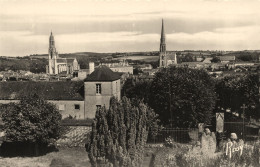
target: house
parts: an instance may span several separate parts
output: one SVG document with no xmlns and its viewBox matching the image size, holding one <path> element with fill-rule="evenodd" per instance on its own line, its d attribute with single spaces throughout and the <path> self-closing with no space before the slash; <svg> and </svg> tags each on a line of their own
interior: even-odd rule
<svg viewBox="0 0 260 167">
<path fill-rule="evenodd" d="M 94 71 L 95 67 L 94 62 L 89 62 L 89 69 L 80 69 L 79 71 L 75 71 L 73 74 L 73 77 L 75 78 L 71 79 L 77 81 L 79 80 L 83 80 L 90 74 Z"/>
<path fill-rule="evenodd" d="M 0 82 L 0 104 L 4 104 L 12 102 L 18 102 L 23 96 L 27 96 L 35 93 L 39 95 L 39 96 L 56 105 L 58 109 L 62 115 L 62 118 L 66 118 L 70 115 L 78 119 L 82 119 L 86 117 L 84 110 L 84 89 L 82 89 L 84 84 L 82 81 L 80 82 L 36 82 L 32 81 L 24 82 L 12 81 L 14 82 Z"/>
<path fill-rule="evenodd" d="M 120 75 L 114 72 L 106 66 L 99 66 L 84 81 L 70 81 L 48 82 L 36 82 L 32 81 L 24 82 L 19 82 L 15 81 L 11 82 L 0 82 L 0 104 L 4 104 L 12 102 L 18 102 L 21 98 L 21 97 L 36 93 L 41 97 L 54 104 L 60 112 L 63 119 L 71 116 L 77 119 L 95 118 L 96 110 L 102 106 L 109 107 L 110 99 L 113 96 L 120 100 L 121 98 L 121 90 Z"/>
<path fill-rule="evenodd" d="M 124 73 L 133 74 L 133 66 L 129 65 L 127 61 L 126 60 L 122 60 L 122 61 L 117 62 L 119 61 L 114 62 L 112 61 L 108 62 L 110 61 L 100 63 L 100 65 L 104 65 L 110 68 L 112 71 L 117 72 Z"/>
<path fill-rule="evenodd" d="M 235 56 L 219 56 L 219 58 L 221 62 L 221 63 L 225 63 L 234 62 L 235 60 Z"/>
<path fill-rule="evenodd" d="M 95 116 L 96 110 L 100 108 L 102 106 L 106 106 L 104 107 L 109 108 L 110 100 L 110 98 L 114 96 L 115 97 L 119 100 L 121 99 L 121 95 L 120 93 L 121 91 L 120 76 L 119 74 L 114 72 L 109 68 L 108 67 L 103 65 L 104 66 L 98 66 L 93 73 L 92 73 L 86 78 L 84 82 L 85 98 L 85 107 L 86 115 L 90 118 L 94 118 Z"/>
</svg>

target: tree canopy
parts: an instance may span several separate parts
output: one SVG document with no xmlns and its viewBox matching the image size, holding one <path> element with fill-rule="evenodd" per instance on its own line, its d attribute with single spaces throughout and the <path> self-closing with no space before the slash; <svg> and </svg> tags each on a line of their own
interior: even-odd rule
<svg viewBox="0 0 260 167">
<path fill-rule="evenodd" d="M 42 99 L 36 95 L 32 95 L 27 97 L 23 97 L 20 102 L 16 103 L 12 103 L 1 106 L 2 118 L 4 125 L 4 130 L 6 133 L 6 140 L 12 142 L 21 142 L 42 143 L 49 143 L 59 138 L 61 134 L 61 124 L 60 126 L 61 119 L 61 115 L 54 104 L 48 102 Z"/>
<path fill-rule="evenodd" d="M 161 69 L 159 72 L 157 72 L 153 81 L 136 82 L 132 81 L 128 81 L 124 86 L 123 92 L 127 97 L 131 98 L 135 98 L 144 99 L 144 102 L 148 104 L 158 114 L 161 121 L 165 126 L 184 127 L 193 127 L 197 125 L 197 123 L 210 123 L 212 112 L 215 106 L 216 96 L 214 89 L 215 84 L 213 79 L 208 75 L 206 71 L 202 70 L 183 68 L 170 67 L 170 68 Z"/>
<path fill-rule="evenodd" d="M 245 115 L 249 118 L 250 116 L 255 118 L 259 118 L 259 91 L 258 80 L 259 78 L 257 74 L 247 74 L 249 75 L 235 76 L 230 76 L 223 78 L 219 80 L 218 81 L 216 85 L 216 91 L 219 99 L 217 103 L 217 107 L 219 107 L 223 109 L 224 110 L 229 109 L 233 112 L 238 112 L 241 116 L 242 112 L 242 111 L 241 107 L 244 103 L 247 107 Z"/>
<path fill-rule="evenodd" d="M 208 75 L 206 71 L 202 70 L 193 69 L 187 68 L 181 68 L 172 67 L 163 69 L 157 73 L 151 85 L 151 99 L 149 103 L 152 108 L 159 114 L 160 118 L 163 123 L 169 124 L 175 127 L 193 127 L 200 123 L 210 123 L 212 115 L 212 112 L 215 106 L 216 96 L 214 90 L 214 80 Z"/>
</svg>

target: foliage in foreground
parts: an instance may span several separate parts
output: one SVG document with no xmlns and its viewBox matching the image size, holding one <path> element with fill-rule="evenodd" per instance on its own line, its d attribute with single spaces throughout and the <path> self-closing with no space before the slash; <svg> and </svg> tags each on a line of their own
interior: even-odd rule
<svg viewBox="0 0 260 167">
<path fill-rule="evenodd" d="M 25 143 L 23 142 L 36 143 L 50 143 L 57 139 L 61 136 L 61 124 L 60 126 L 61 119 L 61 115 L 55 106 L 47 101 L 42 99 L 36 95 L 32 95 L 28 97 L 23 97 L 20 102 L 16 103 L 11 103 L 1 106 L 1 112 L 2 118 L 4 125 L 4 130 L 6 134 L 6 141 L 11 142 L 20 142 Z"/>
<path fill-rule="evenodd" d="M 155 130 L 158 121 L 157 116 L 154 112 L 141 101 L 135 100 L 131 101 L 124 96 L 121 101 L 118 102 L 115 98 L 111 98 L 110 107 L 107 111 L 104 107 L 96 112 L 96 116 L 94 122 L 92 126 L 92 131 L 89 143 L 86 144 L 86 149 L 92 166 L 141 166 L 142 164 L 144 153 L 144 147 L 146 143 L 149 130 Z"/>
<path fill-rule="evenodd" d="M 238 154 L 236 154 L 229 160 L 225 155 L 223 152 L 221 152 L 209 155 L 209 154 L 201 152 L 200 147 L 196 147 L 190 148 L 184 145 L 182 145 L 175 143 L 176 144 L 172 147 L 164 147 L 160 150 L 156 152 L 155 158 L 153 166 L 179 167 L 191 167 L 195 166 L 202 167 L 228 167 L 235 166 L 240 167 L 245 166 L 256 167 L 260 166 L 260 143 L 256 143 L 253 145 L 246 145 L 243 150 L 242 156 L 238 156 Z"/>
<path fill-rule="evenodd" d="M 259 105 L 259 76 L 256 74 L 248 74 L 250 75 L 234 76 L 228 76 L 221 79 L 216 83 L 216 85 L 215 89 L 219 99 L 217 102 L 217 107 L 223 108 L 224 110 L 229 109 L 232 111 L 238 112 L 241 115 L 243 111 L 242 111 L 241 107 L 244 103 L 247 107 L 245 111 L 245 116 L 248 118 L 252 117 L 253 118 L 260 118 Z"/>
</svg>

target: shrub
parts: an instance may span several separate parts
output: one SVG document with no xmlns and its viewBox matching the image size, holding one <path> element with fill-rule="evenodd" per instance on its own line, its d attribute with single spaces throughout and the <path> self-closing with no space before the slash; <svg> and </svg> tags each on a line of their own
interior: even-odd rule
<svg viewBox="0 0 260 167">
<path fill-rule="evenodd" d="M 90 138 L 89 143 L 86 144 L 86 149 L 92 166 L 141 166 L 142 164 L 144 153 L 144 147 L 146 143 L 148 132 L 151 128 L 157 121 L 157 117 L 150 108 L 145 105 L 142 101 L 136 100 L 131 101 L 124 96 L 121 101 L 118 102 L 115 98 L 111 98 L 109 111 L 103 107 L 96 112 L 96 116 L 94 122 L 92 126 L 92 132 Z"/>
</svg>

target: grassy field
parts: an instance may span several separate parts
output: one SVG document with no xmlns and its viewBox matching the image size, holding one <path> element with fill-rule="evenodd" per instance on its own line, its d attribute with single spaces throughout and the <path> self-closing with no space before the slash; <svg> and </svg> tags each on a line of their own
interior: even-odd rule
<svg viewBox="0 0 260 167">
<path fill-rule="evenodd" d="M 48 167 L 53 159 L 62 159 L 75 165 L 75 167 L 79 167 L 86 166 L 86 167 L 90 166 L 87 153 L 84 148 L 60 148 L 58 152 L 53 152 L 43 156 L 35 157 L 22 157 L 6 158 L 0 157 L 0 166 L 3 167 Z"/>
</svg>

